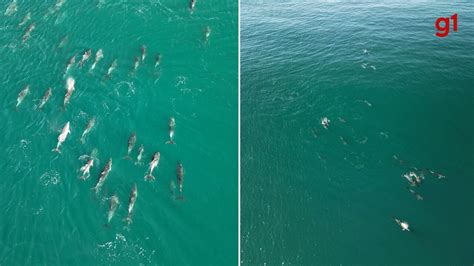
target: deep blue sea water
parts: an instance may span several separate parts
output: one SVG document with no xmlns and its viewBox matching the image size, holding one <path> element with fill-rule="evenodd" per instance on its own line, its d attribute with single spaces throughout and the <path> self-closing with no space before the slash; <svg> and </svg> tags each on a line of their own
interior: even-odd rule
<svg viewBox="0 0 474 266">
<path fill-rule="evenodd" d="M 357 264 L 388 265 L 472 265 L 474 258 L 472 243 L 474 236 L 474 126 L 473 122 L 474 90 L 474 3 L 467 1 L 412 1 L 408 2 L 376 1 L 245 1 L 241 3 L 241 113 L 242 264 L 247 265 L 310 265 Z M 458 32 L 452 32 L 445 38 L 435 37 L 435 21 L 439 16 L 448 17 L 458 12 Z M 412 188 L 402 175 L 411 171 L 425 178 L 420 185 Z M 410 232 L 402 231 L 393 218 L 404 220 L 410 224 Z M 326 116 L 330 121 L 328 130 L 320 122 Z M 424 200 L 418 200 L 407 188 L 422 196 Z M 438 173 L 446 177 L 439 180 Z"/>
<path fill-rule="evenodd" d="M 150 0 L 48 1 L 2 0 L 0 7 L 0 265 L 224 265 L 237 262 L 237 150 L 238 64 L 237 1 L 197 1 L 194 12 L 189 12 L 189 1 Z M 143 166 L 122 158 L 127 154 L 127 142 L 132 131 L 137 134 L 137 142 L 130 155 L 136 160 L 139 145 L 144 145 Z M 112 170 L 97 197 L 90 189 L 96 182 L 108 158 L 113 158 Z M 172 180 L 177 187 L 176 169 L 178 161 L 182 162 L 185 171 L 183 189 L 184 201 L 175 199 L 178 188 L 171 192 Z M 79 168 L 86 163 L 78 158 L 92 154 L 97 158 L 87 181 L 80 180 Z M 137 184 L 138 196 L 133 210 L 132 223 L 128 226 L 123 220 L 127 215 L 129 195 L 133 184 Z M 153 153 L 159 151 L 162 155 L 154 172 L 155 182 L 145 182 L 144 177 Z M 52 152 L 61 130 L 68 120 L 71 125 L 71 133 L 61 147 L 62 154 Z M 105 227 L 110 197 L 115 193 L 121 201 L 109 225 Z M 75 88 L 68 107 L 63 111 L 63 101 L 66 91 L 66 80 L 69 76 L 75 79 Z M 168 120 L 172 115 L 176 121 L 175 145 L 164 144 L 168 139 Z M 96 123 L 82 145 L 80 138 L 87 123 L 95 115 Z M 52 95 L 41 112 L 37 107 L 47 87 L 52 87 Z M 141 45 L 147 46 L 147 55 L 136 71 L 132 71 L 135 57 L 141 57 Z M 16 111 L 17 96 L 26 85 L 30 86 L 29 93 Z M 93 71 L 89 71 L 98 49 L 103 49 L 104 56 Z M 80 69 L 77 64 L 87 49 L 92 49 L 91 58 Z M 109 79 L 105 78 L 107 70 L 115 59 L 118 65 Z M 23 45 L 22 37 L 33 22 L 35 27 Z M 68 61 L 74 54 L 77 60 L 66 75 Z M 154 67 L 158 53 L 162 57 L 159 66 Z M 29 12 L 31 19 L 19 25 Z"/>
</svg>

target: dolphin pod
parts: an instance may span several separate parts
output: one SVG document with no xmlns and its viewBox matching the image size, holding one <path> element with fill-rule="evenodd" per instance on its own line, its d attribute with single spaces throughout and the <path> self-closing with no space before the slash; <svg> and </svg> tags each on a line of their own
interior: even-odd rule
<svg viewBox="0 0 474 266">
<path fill-rule="evenodd" d="M 78 71 L 86 65 L 90 75 L 93 71 L 104 58 L 104 52 L 102 48 L 96 50 L 92 48 L 82 48 L 85 50 L 71 52 L 64 72 L 65 84 L 65 92 L 62 104 L 64 112 L 71 103 L 73 93 L 76 89 L 76 81 L 70 73 L 74 73 Z M 24 44 L 28 42 L 37 26 L 42 24 L 37 22 L 31 12 L 27 12 L 16 24 L 17 29 L 23 28 L 23 34 L 21 38 L 21 43 Z M 56 147 L 51 150 L 61 155 L 67 142 L 69 136 L 76 121 L 73 119 L 64 123 L 57 137 Z M 90 188 L 97 194 L 101 191 L 107 181 L 112 169 L 112 163 L 113 159 L 110 157 L 103 167 L 99 175 L 94 187 Z M 101 165 L 92 155 L 83 162 L 78 171 L 81 172 L 79 177 L 83 182 L 87 182 L 96 165 Z M 42 95 L 37 98 L 38 104 L 34 106 L 40 110 L 52 104 L 51 98 L 56 97 L 57 93 L 53 93 L 54 85 L 46 89 Z M 161 155 L 159 151 L 153 153 L 145 176 L 145 180 L 155 180 L 154 172 L 158 168 Z M 144 44 L 140 46 L 141 53 L 135 56 L 133 64 L 133 72 L 145 67 L 148 51 L 148 47 Z M 128 205 L 128 213 L 125 220 L 128 224 L 132 223 L 132 217 L 137 197 L 137 184 L 133 184 L 130 193 Z M 118 194 L 114 193 L 109 198 L 109 207 L 107 215 L 107 225 L 111 222 L 116 212 L 120 205 Z M 28 98 L 31 92 L 30 85 L 26 84 L 17 96 L 15 107 L 17 111 L 27 97 Z M 96 116 L 91 116 L 83 130 L 80 140 L 84 145 L 86 138 L 96 125 Z M 184 169 L 180 161 L 178 162 L 176 170 L 176 178 L 180 195 L 182 199 L 183 187 Z M 175 127 L 176 123 L 175 119 L 172 115 L 168 121 L 168 141 L 165 143 L 174 144 Z M 106 77 L 110 78 L 118 66 L 118 62 L 117 58 L 111 58 L 110 64 L 106 67 Z M 12 0 L 5 11 L 5 16 L 12 16 L 17 12 L 18 8 L 17 0 Z M 133 149 L 134 150 L 137 138 L 135 132 L 129 137 L 127 152 L 127 157 L 131 157 Z M 140 144 L 136 156 L 135 165 L 141 165 L 145 154 L 144 144 Z M 57 0 L 56 4 L 50 10 L 49 15 L 60 10 L 65 3 L 65 0 Z M 69 36 L 64 36 L 55 48 L 56 49 L 64 48 L 68 46 Z M 161 69 L 161 54 L 155 52 L 154 70 Z M 188 3 L 191 11 L 195 9 L 196 0 L 192 0 Z M 209 38 L 211 31 L 209 27 L 205 27 L 205 40 Z M 173 180 L 170 180 L 174 190 L 176 186 Z M 90 68 L 87 64 L 91 63 Z"/>
</svg>

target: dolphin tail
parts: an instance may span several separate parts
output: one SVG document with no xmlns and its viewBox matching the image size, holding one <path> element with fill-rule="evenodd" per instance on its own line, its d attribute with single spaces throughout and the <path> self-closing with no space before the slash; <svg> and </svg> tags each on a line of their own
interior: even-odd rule
<svg viewBox="0 0 474 266">
<path fill-rule="evenodd" d="M 170 139 L 170 140 L 166 142 L 166 144 L 170 144 L 174 145 L 176 143 L 172 140 L 174 139 Z"/>
<path fill-rule="evenodd" d="M 85 142 L 84 136 L 83 135 L 80 139 L 81 143 L 84 144 Z"/>
<path fill-rule="evenodd" d="M 128 153 L 125 157 L 124 155 L 124 159 L 127 160 L 131 160 L 132 162 L 132 159 Z"/>
<path fill-rule="evenodd" d="M 181 194 L 175 197 L 176 200 L 184 201 L 185 199 L 183 195 Z"/>
<path fill-rule="evenodd" d="M 55 147 L 57 148 L 52 149 L 53 152 L 61 153 L 60 148 L 59 150 L 59 146 Z"/>
<path fill-rule="evenodd" d="M 136 160 L 135 165 L 143 165 L 143 162 L 137 161 Z"/>
</svg>

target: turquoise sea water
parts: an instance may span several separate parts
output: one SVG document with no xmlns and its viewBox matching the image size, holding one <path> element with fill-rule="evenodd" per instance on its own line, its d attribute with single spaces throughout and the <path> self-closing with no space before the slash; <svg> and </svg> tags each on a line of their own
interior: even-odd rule
<svg viewBox="0 0 474 266">
<path fill-rule="evenodd" d="M 7 10 L 12 1 L 0 1 L 0 130 L 1 134 L 0 149 L 0 265 L 159 265 L 206 264 L 221 265 L 237 262 L 237 54 L 237 1 L 197 1 L 194 13 L 190 13 L 188 1 L 149 0 L 137 1 L 91 1 L 67 0 L 56 9 L 56 1 L 35 1 L 17 0 L 16 12 Z M 175 200 L 170 190 L 171 180 L 176 184 L 176 165 L 180 160 L 185 170 L 183 194 L 185 201 Z M 137 133 L 137 142 L 132 152 L 135 161 L 139 145 L 144 144 L 144 166 L 122 158 L 127 154 L 127 142 L 132 131 Z M 81 156 L 94 152 L 97 158 L 87 181 L 80 180 Z M 113 159 L 112 169 L 98 196 L 90 190 L 96 183 L 102 169 L 109 158 Z M 135 182 L 139 193 L 133 212 L 133 222 L 128 227 L 123 220 L 126 216 L 130 191 Z M 157 151 L 161 152 L 160 164 L 154 172 L 155 182 L 144 182 L 144 176 L 152 155 Z M 71 124 L 71 133 L 61 147 L 62 154 L 52 152 L 61 130 L 68 120 Z M 114 193 L 118 196 L 120 204 L 109 226 L 105 227 L 110 196 Z M 68 75 L 75 79 L 75 89 L 66 110 L 62 109 Z M 171 115 L 176 119 L 175 145 L 164 144 L 168 139 L 168 120 Z M 83 144 L 79 140 L 88 120 L 95 115 L 96 123 Z M 141 57 L 141 45 L 147 46 L 147 55 L 135 73 L 131 73 L 135 56 Z M 15 107 L 18 94 L 28 83 L 31 90 L 16 112 Z M 36 107 L 48 87 L 52 87 L 52 96 L 41 111 Z M 101 47 L 105 56 L 89 74 L 95 54 Z M 91 58 L 79 69 L 77 64 L 86 49 L 92 49 Z M 22 44 L 22 35 L 33 22 L 35 27 L 26 43 Z M 118 63 L 109 80 L 104 77 L 114 58 Z M 66 66 L 72 55 L 76 55 L 76 63 L 65 76 Z M 17 26 L 30 11 L 32 19 L 20 27 Z M 155 56 L 161 53 L 161 64 L 155 69 Z M 211 30 L 207 41 L 205 35 L 206 26 Z"/>
<path fill-rule="evenodd" d="M 375 1 L 252 1 L 241 2 L 241 116 L 242 262 L 247 265 L 307 265 L 350 264 L 397 265 L 401 264 L 450 265 L 472 265 L 474 258 L 472 243 L 474 236 L 474 139 L 473 135 L 474 75 L 474 2 L 413 1 L 407 2 Z M 444 39 L 436 37 L 434 24 L 437 17 L 448 17 L 457 12 L 459 32 L 452 32 Z M 426 177 L 420 186 L 411 188 L 424 198 L 419 200 L 406 188 L 409 184 L 402 175 L 411 171 Z M 406 220 L 410 225 L 411 232 L 403 232 L 391 217 Z M 324 117 L 330 118 L 329 129 L 325 130 L 319 120 Z M 430 173 L 426 168 L 446 176 L 443 180 Z"/>
</svg>

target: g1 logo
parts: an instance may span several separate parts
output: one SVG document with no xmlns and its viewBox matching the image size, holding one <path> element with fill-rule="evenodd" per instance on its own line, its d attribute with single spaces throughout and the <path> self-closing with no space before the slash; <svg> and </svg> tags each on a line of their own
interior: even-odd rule
<svg viewBox="0 0 474 266">
<path fill-rule="evenodd" d="M 447 17 L 441 17 L 437 19 L 435 25 L 437 30 L 436 35 L 437 36 L 442 38 L 448 36 L 450 28 L 450 18 L 453 20 L 453 31 L 457 33 L 458 27 L 458 17 L 457 12 L 450 17 L 451 18 Z"/>
</svg>

